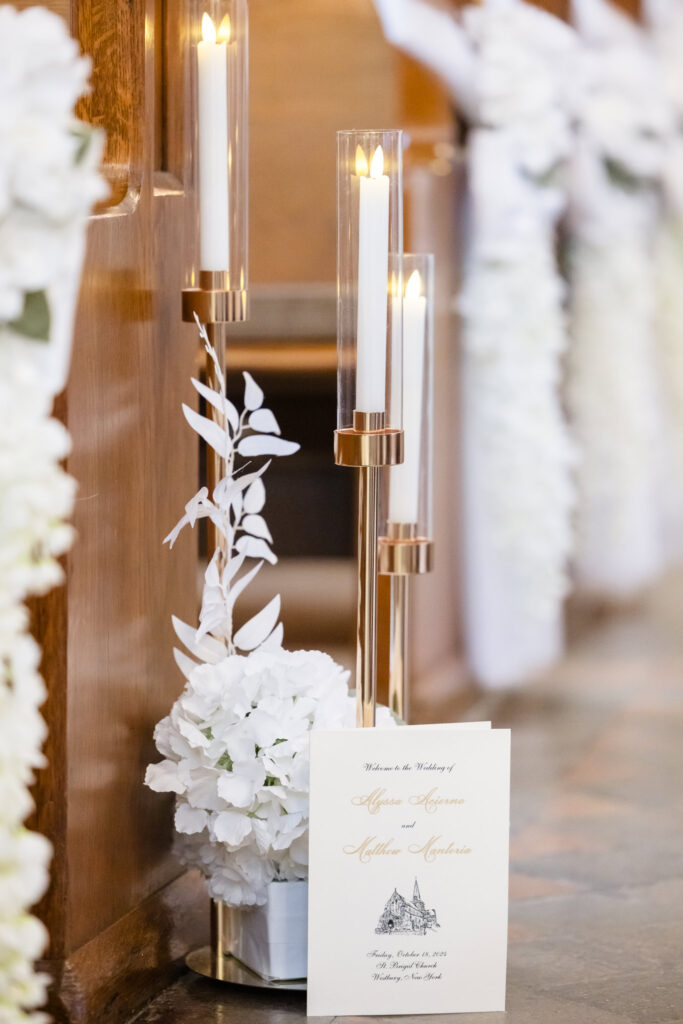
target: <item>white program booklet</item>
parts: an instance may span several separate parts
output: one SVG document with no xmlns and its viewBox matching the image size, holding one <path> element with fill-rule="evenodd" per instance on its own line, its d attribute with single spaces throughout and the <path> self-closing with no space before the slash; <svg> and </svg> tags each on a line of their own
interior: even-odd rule
<svg viewBox="0 0 683 1024">
<path fill-rule="evenodd" d="M 312 732 L 311 736 L 308 1016 L 349 1016 L 501 1011 L 505 1008 L 508 896 L 510 730 L 492 730 L 489 723 Z"/>
</svg>

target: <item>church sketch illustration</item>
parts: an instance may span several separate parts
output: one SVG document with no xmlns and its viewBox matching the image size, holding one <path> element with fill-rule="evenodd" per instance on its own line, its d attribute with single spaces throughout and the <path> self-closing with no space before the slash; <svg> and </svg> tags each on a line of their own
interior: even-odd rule
<svg viewBox="0 0 683 1024">
<path fill-rule="evenodd" d="M 417 879 L 415 879 L 412 902 L 408 900 L 395 889 L 386 904 L 375 930 L 376 934 L 426 934 L 427 929 L 435 929 L 439 927 L 434 909 L 427 910 L 421 896 Z"/>
</svg>

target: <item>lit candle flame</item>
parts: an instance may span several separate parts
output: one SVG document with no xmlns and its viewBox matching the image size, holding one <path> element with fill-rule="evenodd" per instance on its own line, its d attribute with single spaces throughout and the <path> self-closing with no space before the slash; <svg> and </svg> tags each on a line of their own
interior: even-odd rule
<svg viewBox="0 0 683 1024">
<path fill-rule="evenodd" d="M 205 12 L 202 18 L 202 37 L 204 42 L 215 44 L 217 40 L 217 35 L 215 26 L 213 21 L 209 14 Z"/>
<path fill-rule="evenodd" d="M 367 158 L 362 147 L 358 144 L 356 151 L 355 171 L 358 176 L 367 176 L 368 172 L 368 163 Z"/>
<path fill-rule="evenodd" d="M 221 22 L 218 30 L 217 37 L 219 42 L 229 43 L 231 38 L 231 22 L 230 15 L 226 13 Z"/>
<path fill-rule="evenodd" d="M 422 293 L 422 282 L 420 272 L 416 268 L 411 275 L 406 285 L 405 292 L 405 297 L 411 299 L 419 298 Z"/>
<path fill-rule="evenodd" d="M 384 158 L 382 146 L 380 145 L 376 149 L 371 162 L 370 169 L 370 178 L 377 179 L 383 175 L 384 167 Z"/>
</svg>

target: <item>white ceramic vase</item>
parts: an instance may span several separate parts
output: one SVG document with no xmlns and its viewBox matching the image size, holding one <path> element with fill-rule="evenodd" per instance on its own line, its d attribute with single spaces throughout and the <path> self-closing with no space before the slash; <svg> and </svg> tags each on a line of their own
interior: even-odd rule
<svg viewBox="0 0 683 1024">
<path fill-rule="evenodd" d="M 229 950 L 231 954 L 266 980 L 282 981 L 306 978 L 307 972 L 308 881 L 283 881 L 269 883 L 267 901 L 263 906 L 231 909 Z"/>
</svg>

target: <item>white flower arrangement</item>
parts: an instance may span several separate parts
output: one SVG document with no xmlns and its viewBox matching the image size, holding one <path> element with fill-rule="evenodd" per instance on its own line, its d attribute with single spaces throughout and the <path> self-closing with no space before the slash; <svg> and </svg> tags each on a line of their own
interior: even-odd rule
<svg viewBox="0 0 683 1024">
<path fill-rule="evenodd" d="M 313 729 L 353 728 L 355 721 L 355 699 L 348 694 L 348 674 L 327 655 L 317 651 L 289 652 L 281 649 L 242 656 L 232 655 L 194 669 L 181 696 L 155 730 L 155 744 L 165 760 L 148 768 L 145 783 L 156 791 L 176 793 L 175 827 L 178 834 L 176 849 L 183 864 L 199 868 L 207 878 L 210 896 L 231 906 L 263 904 L 270 881 L 308 878 L 309 733 Z M 395 724 L 387 708 L 378 708 L 378 726 L 386 727 Z"/>
<path fill-rule="evenodd" d="M 225 395 L 225 377 L 203 326 L 196 321 L 214 371 L 214 388 L 193 379 L 194 388 L 220 416 L 223 425 L 182 406 L 188 423 L 225 461 L 225 474 L 210 497 L 203 487 L 186 506 L 185 514 L 165 540 L 172 545 L 182 528 L 208 516 L 223 539 L 206 569 L 198 630 L 174 617 L 175 632 L 190 654 L 175 649 L 176 662 L 187 679 L 184 691 L 155 730 L 155 743 L 164 760 L 147 768 L 145 782 L 153 791 L 176 793 L 175 825 L 177 854 L 185 865 L 199 868 L 207 880 L 210 896 L 232 906 L 264 904 L 268 883 L 307 878 L 309 735 L 311 729 L 352 727 L 355 723 L 355 699 L 348 693 L 348 674 L 327 655 L 317 651 L 284 651 L 279 594 L 236 631 L 233 622 L 235 603 L 266 562 L 276 563 L 270 532 L 262 514 L 266 499 L 263 476 L 270 462 L 255 468 L 250 459 L 293 454 L 300 446 L 279 438 L 280 429 L 273 413 L 263 406 L 264 394 L 250 375 L 245 373 L 244 409 L 240 414 Z M 387 708 L 378 708 L 378 725 L 395 725 Z"/>
<path fill-rule="evenodd" d="M 571 185 L 569 258 L 571 347 L 567 367 L 567 399 L 574 431 L 580 446 L 575 572 L 578 587 L 603 596 L 624 598 L 654 580 L 662 565 L 658 484 L 661 430 L 655 347 L 655 288 L 653 258 L 660 185 L 664 166 L 664 141 L 671 128 L 670 112 L 661 89 L 656 65 L 640 29 L 604 0 L 581 0 L 575 7 L 584 41 L 580 71 L 581 88 L 576 92 L 577 140 Z"/>
<path fill-rule="evenodd" d="M 65 426 L 50 418 L 54 396 L 65 384 L 71 344 L 72 323 L 81 265 L 87 217 L 93 202 L 107 191 L 96 170 L 100 149 L 99 135 L 73 119 L 73 104 L 86 87 L 90 62 L 81 58 L 61 19 L 39 7 L 20 11 L 4 5 L 0 10 L 0 344 L 0 668 L 0 994 L 0 1019 L 9 1024 L 47 1019 L 33 1009 L 44 1004 L 47 978 L 34 972 L 33 965 L 48 941 L 44 926 L 28 912 L 46 891 L 51 847 L 42 836 L 28 832 L 23 823 L 33 807 L 29 790 L 35 770 L 45 764 L 41 751 L 46 729 L 39 711 L 46 691 L 39 673 L 41 651 L 29 632 L 26 598 L 46 593 L 63 578 L 58 559 L 70 546 L 74 533 L 66 521 L 72 510 L 76 484 L 59 465 L 71 448 Z"/>
</svg>

